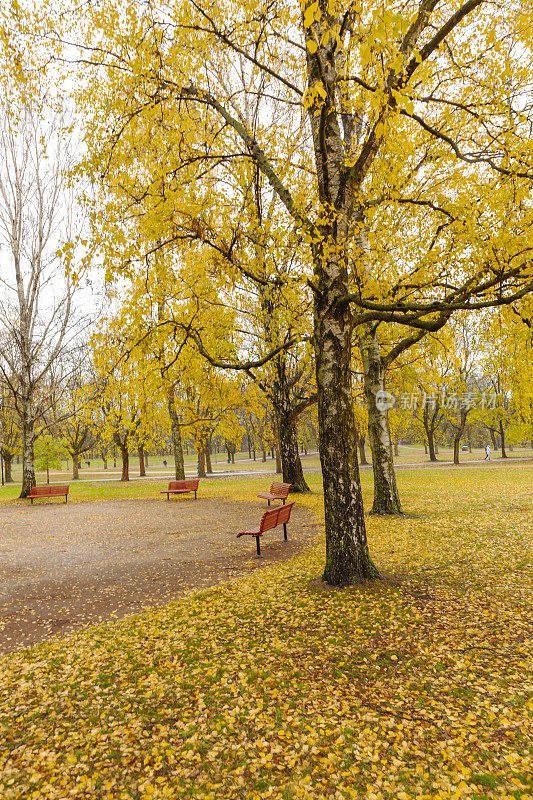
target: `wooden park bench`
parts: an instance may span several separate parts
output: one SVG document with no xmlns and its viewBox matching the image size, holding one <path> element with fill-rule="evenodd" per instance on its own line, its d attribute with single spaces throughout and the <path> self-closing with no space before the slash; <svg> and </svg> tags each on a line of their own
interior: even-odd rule
<svg viewBox="0 0 533 800">
<path fill-rule="evenodd" d="M 32 505 L 34 499 L 43 498 L 65 496 L 65 502 L 68 502 L 69 485 L 53 485 L 39 486 L 32 487 L 31 493 L 27 496 L 31 501 Z"/>
<path fill-rule="evenodd" d="M 257 494 L 258 497 L 268 500 L 268 504 L 270 507 L 270 500 L 282 500 L 283 504 L 285 504 L 290 489 L 292 485 L 287 483 L 273 482 L 270 487 L 269 492 Z"/>
<path fill-rule="evenodd" d="M 170 481 L 167 490 L 162 490 L 161 493 L 167 495 L 167 500 L 170 500 L 170 494 L 182 494 L 194 491 L 195 499 L 197 499 L 197 492 L 199 484 L 199 479 L 185 479 L 187 480 Z"/>
<path fill-rule="evenodd" d="M 237 538 L 248 535 L 256 537 L 257 553 L 258 558 L 261 554 L 260 549 L 260 536 L 265 532 L 283 524 L 284 534 L 284 540 L 287 540 L 287 524 L 290 518 L 291 512 L 294 505 L 294 501 L 285 505 L 278 506 L 263 514 L 259 527 L 257 528 L 241 532 L 237 534 Z"/>
</svg>

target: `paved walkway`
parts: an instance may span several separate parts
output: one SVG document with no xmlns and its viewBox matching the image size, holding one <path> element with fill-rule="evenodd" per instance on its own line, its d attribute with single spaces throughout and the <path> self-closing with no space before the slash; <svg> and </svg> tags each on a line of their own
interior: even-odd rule
<svg viewBox="0 0 533 800">
<path fill-rule="evenodd" d="M 237 532 L 258 523 L 266 507 L 261 501 L 246 503 L 207 498 L 177 498 L 170 501 L 154 499 L 65 503 L 58 501 L 26 505 L 0 506 L 0 652 L 6 652 L 41 641 L 53 634 L 65 634 L 80 626 L 111 617 L 121 617 L 150 606 L 163 605 L 188 590 L 208 587 L 274 561 L 283 560 L 301 551 L 311 543 L 317 529 L 307 518 L 305 511 L 295 506 L 288 529 L 290 541 L 284 542 L 281 530 L 266 534 L 262 543 L 263 559 L 254 559 L 255 541 L 252 537 L 236 539 Z"/>
</svg>

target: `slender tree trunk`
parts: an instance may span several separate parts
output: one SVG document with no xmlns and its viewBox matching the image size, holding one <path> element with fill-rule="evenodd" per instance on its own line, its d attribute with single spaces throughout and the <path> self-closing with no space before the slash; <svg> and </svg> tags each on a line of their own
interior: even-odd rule
<svg viewBox="0 0 533 800">
<path fill-rule="evenodd" d="M 289 413 L 283 413 L 278 409 L 276 415 L 276 420 L 278 435 L 283 477 L 283 482 L 292 484 L 290 492 L 308 492 L 310 491 L 304 477 L 300 456 L 298 450 L 298 444 L 295 425 Z"/>
<path fill-rule="evenodd" d="M 460 412 L 459 425 L 456 429 L 453 445 L 454 445 L 454 465 L 459 465 L 459 451 L 460 443 L 466 424 L 468 409 L 461 409 Z"/>
<path fill-rule="evenodd" d="M 252 459 L 251 446 L 251 442 L 249 434 L 247 434 L 247 441 L 249 458 L 250 460 Z"/>
<path fill-rule="evenodd" d="M 138 446 L 139 470 L 139 477 L 146 477 L 146 469 L 145 456 L 144 447 L 141 445 Z"/>
<path fill-rule="evenodd" d="M 206 477 L 205 458 L 205 448 L 198 448 L 198 477 L 204 478 Z"/>
<path fill-rule="evenodd" d="M 489 434 L 490 436 L 493 449 L 494 450 L 498 449 L 494 430 L 491 427 L 489 430 Z"/>
<path fill-rule="evenodd" d="M 31 492 L 32 487 L 36 485 L 34 458 L 34 451 L 35 435 L 34 422 L 30 412 L 29 403 L 24 403 L 22 413 L 22 463 L 23 467 L 22 474 L 22 484 L 20 498 L 26 498 Z"/>
<path fill-rule="evenodd" d="M 207 444 L 205 448 L 205 454 L 206 470 L 207 474 L 213 474 L 211 458 L 211 449 L 210 444 Z"/>
<path fill-rule="evenodd" d="M 399 455 L 399 448 L 397 439 L 395 439 L 394 442 L 394 456 L 398 457 Z"/>
<path fill-rule="evenodd" d="M 47 485 L 51 484 L 50 483 L 49 467 L 47 465 L 46 471 L 47 481 Z"/>
<path fill-rule="evenodd" d="M 430 426 L 426 429 L 427 441 L 428 439 L 429 458 L 430 462 L 437 462 L 437 459 L 435 449 L 435 445 L 434 432 Z"/>
<path fill-rule="evenodd" d="M 392 454 L 392 444 L 388 416 L 388 408 L 383 402 L 385 387 L 385 369 L 379 351 L 379 345 L 375 336 L 364 334 L 359 340 L 364 376 L 364 388 L 368 412 L 368 432 L 371 449 L 374 480 L 374 502 L 370 514 L 403 514 L 398 492 Z"/>
<path fill-rule="evenodd" d="M 358 435 L 357 439 L 358 443 L 359 454 L 360 464 L 365 466 L 369 464 L 366 456 L 365 445 L 365 441 L 366 437 L 362 435 Z"/>
<path fill-rule="evenodd" d="M 73 470 L 72 477 L 73 480 L 78 480 L 79 478 L 79 454 L 77 453 L 72 453 Z"/>
<path fill-rule="evenodd" d="M 276 473 L 278 474 L 282 474 L 282 466 L 281 457 L 280 453 L 279 446 L 275 447 L 276 469 Z"/>
<path fill-rule="evenodd" d="M 121 457 L 122 462 L 122 466 L 121 481 L 129 481 L 129 451 L 126 443 L 122 445 L 119 445 L 119 449 Z"/>
<path fill-rule="evenodd" d="M 287 372 L 286 354 L 281 354 L 275 361 L 276 376 L 272 389 L 275 414 L 275 423 L 280 454 L 283 478 L 283 482 L 292 484 L 290 492 L 309 492 L 310 490 L 305 480 L 300 457 L 293 406 Z"/>
<path fill-rule="evenodd" d="M 2 457 L 4 462 L 4 479 L 6 484 L 13 483 L 12 470 L 12 466 L 13 456 L 10 454 L 4 453 Z"/>
<path fill-rule="evenodd" d="M 425 453 L 427 456 L 428 452 L 428 446 L 426 442 L 424 442 L 424 447 Z"/>
<path fill-rule="evenodd" d="M 505 447 L 505 433 L 502 422 L 500 419 L 499 426 L 501 445 L 501 457 L 502 459 L 506 459 L 508 458 Z"/>
<path fill-rule="evenodd" d="M 171 423 L 171 436 L 175 468 L 175 480 L 185 480 L 184 459 L 181 432 L 181 427 L 178 415 L 176 411 L 174 400 L 172 392 L 169 392 L 167 405 Z"/>
<path fill-rule="evenodd" d="M 255 463 L 256 459 L 256 451 L 254 448 L 253 453 L 253 460 Z"/>
<path fill-rule="evenodd" d="M 104 451 L 102 450 L 100 454 L 102 459 L 104 471 L 108 469 L 108 464 L 107 455 L 106 451 Z"/>
<path fill-rule="evenodd" d="M 262 462 L 265 463 L 266 463 L 267 457 L 266 450 L 263 446 L 262 453 Z"/>
<path fill-rule="evenodd" d="M 349 305 L 336 302 L 346 291 L 347 276 L 344 269 L 319 257 L 314 271 L 319 283 L 315 296 L 315 320 L 313 341 L 315 349 L 320 453 L 324 492 L 326 543 L 326 560 L 323 579 L 332 585 L 343 586 L 379 577 L 378 571 L 371 560 L 367 541 L 362 496 L 357 459 L 357 446 L 351 380 L 351 348 L 352 320 Z"/>
</svg>

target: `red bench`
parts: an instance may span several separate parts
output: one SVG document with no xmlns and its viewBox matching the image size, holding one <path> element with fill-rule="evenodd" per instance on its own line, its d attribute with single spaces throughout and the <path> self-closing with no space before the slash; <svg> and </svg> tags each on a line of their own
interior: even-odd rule
<svg viewBox="0 0 533 800">
<path fill-rule="evenodd" d="M 65 502 L 68 502 L 69 485 L 49 485 L 45 486 L 36 486 L 32 487 L 31 493 L 27 496 L 30 500 L 32 505 L 34 499 L 52 497 L 61 496 L 65 496 Z"/>
<path fill-rule="evenodd" d="M 282 500 L 284 505 L 285 503 L 290 489 L 292 485 L 287 483 L 273 482 L 268 493 L 261 493 L 256 496 L 268 500 L 268 504 L 270 507 L 270 500 Z"/>
<path fill-rule="evenodd" d="M 263 515 L 259 527 L 251 530 L 241 532 L 237 534 L 237 538 L 247 535 L 256 537 L 257 552 L 257 556 L 261 556 L 259 537 L 268 530 L 276 528 L 278 525 L 283 524 L 284 534 L 284 540 L 287 540 L 287 524 L 290 518 L 291 512 L 294 505 L 294 501 L 285 505 L 278 506 L 269 511 L 266 511 Z"/>
<path fill-rule="evenodd" d="M 199 484 L 199 479 L 185 479 L 187 480 L 171 481 L 169 482 L 167 490 L 162 490 L 160 493 L 167 495 L 167 500 L 170 500 L 170 494 L 182 494 L 194 491 L 195 499 L 197 499 L 197 492 Z"/>
</svg>

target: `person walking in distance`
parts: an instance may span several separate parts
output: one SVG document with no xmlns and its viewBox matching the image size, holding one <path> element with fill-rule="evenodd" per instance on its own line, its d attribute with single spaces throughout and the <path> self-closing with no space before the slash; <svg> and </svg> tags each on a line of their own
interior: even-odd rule
<svg viewBox="0 0 533 800">
<path fill-rule="evenodd" d="M 487 444 L 485 447 L 485 453 L 486 453 L 484 461 L 485 460 L 491 461 L 491 450 L 490 445 Z"/>
</svg>

